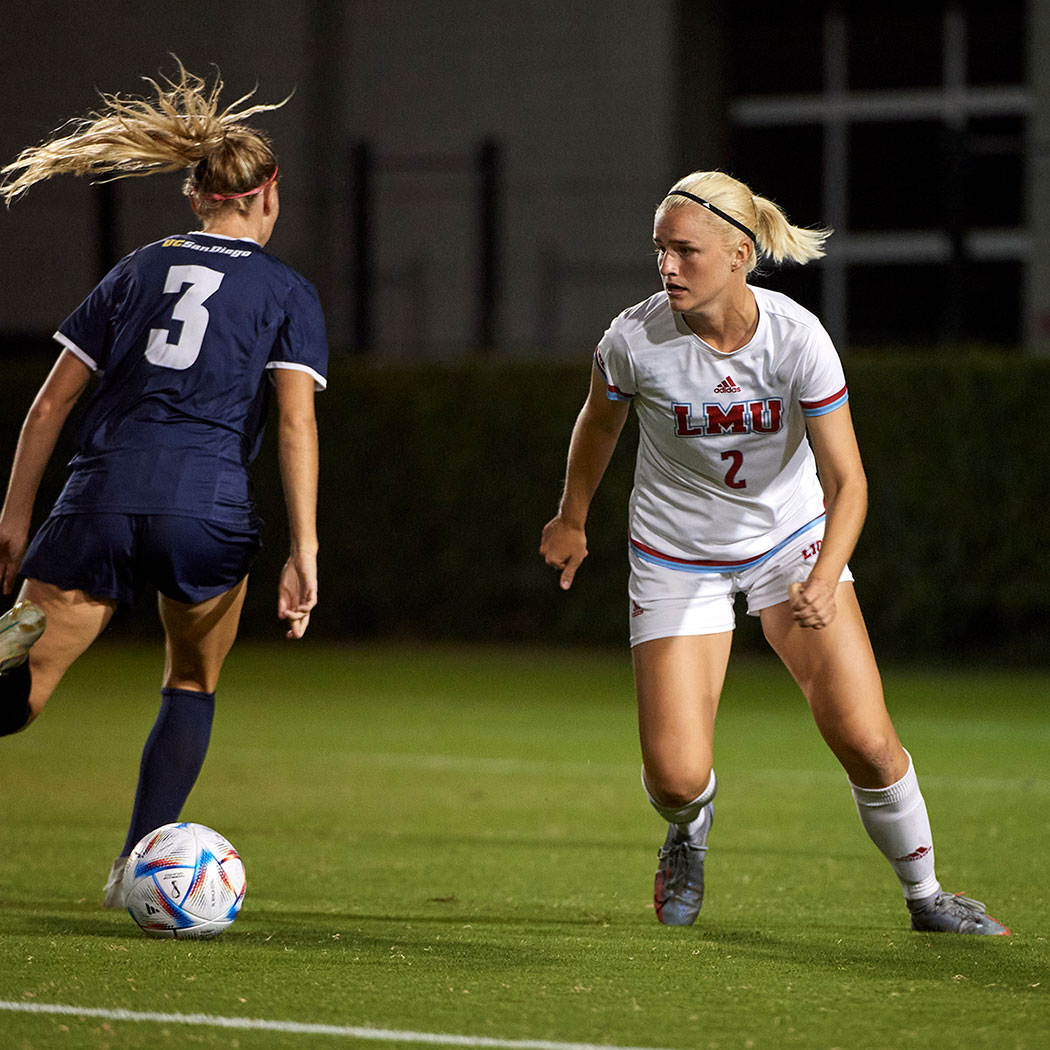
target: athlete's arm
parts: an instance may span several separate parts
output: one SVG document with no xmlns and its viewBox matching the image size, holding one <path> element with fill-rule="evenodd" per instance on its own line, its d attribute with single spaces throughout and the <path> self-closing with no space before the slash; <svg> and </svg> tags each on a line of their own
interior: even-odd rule
<svg viewBox="0 0 1050 1050">
<path fill-rule="evenodd" d="M 588 554 L 585 527 L 591 502 L 612 456 L 630 408 L 629 401 L 610 401 L 606 395 L 606 382 L 597 368 L 593 368 L 589 393 L 575 424 L 570 443 L 565 484 L 557 515 L 543 529 L 540 552 L 548 565 L 561 570 L 560 585 L 565 590 L 571 586 L 577 569 Z"/>
<path fill-rule="evenodd" d="M 290 533 L 290 552 L 280 577 L 278 593 L 278 617 L 288 622 L 287 638 L 301 638 L 308 625 L 311 611 L 316 604 L 318 591 L 317 570 L 318 543 L 316 521 L 319 452 L 314 402 L 314 379 L 311 374 L 297 369 L 275 368 L 274 377 L 278 408 L 278 455 Z"/>
<path fill-rule="evenodd" d="M 91 378 L 91 370 L 69 350 L 63 350 L 35 398 L 22 427 L 13 462 L 5 500 L 0 516 L 0 588 L 5 594 L 10 593 L 26 548 L 34 503 L 41 480 L 67 418 Z"/>
<path fill-rule="evenodd" d="M 807 428 L 825 498 L 827 512 L 824 536 L 817 560 L 807 580 L 791 588 L 791 600 L 795 619 L 804 627 L 822 628 L 831 622 L 835 614 L 835 591 L 841 574 L 858 541 L 867 512 L 867 482 L 847 403 L 827 414 L 807 418 Z"/>
</svg>

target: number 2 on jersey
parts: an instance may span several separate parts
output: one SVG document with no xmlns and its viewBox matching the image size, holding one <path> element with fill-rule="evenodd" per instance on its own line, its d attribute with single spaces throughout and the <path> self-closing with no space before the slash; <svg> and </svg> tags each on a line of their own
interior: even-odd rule
<svg viewBox="0 0 1050 1050">
<path fill-rule="evenodd" d="M 181 329 L 175 341 L 169 342 L 170 331 L 157 327 L 150 330 L 145 356 L 152 364 L 181 371 L 192 366 L 198 357 L 210 317 L 204 302 L 217 291 L 224 277 L 223 273 L 201 265 L 186 264 L 170 266 L 164 288 L 165 293 L 181 292 L 172 309 L 171 316 L 173 321 L 181 322 Z"/>
<path fill-rule="evenodd" d="M 738 450 L 729 450 L 721 453 L 721 460 L 730 462 L 730 466 L 725 476 L 725 482 L 728 487 L 735 489 L 741 489 L 746 487 L 746 480 L 737 478 L 737 475 L 742 465 L 743 459 L 743 453 Z"/>
</svg>

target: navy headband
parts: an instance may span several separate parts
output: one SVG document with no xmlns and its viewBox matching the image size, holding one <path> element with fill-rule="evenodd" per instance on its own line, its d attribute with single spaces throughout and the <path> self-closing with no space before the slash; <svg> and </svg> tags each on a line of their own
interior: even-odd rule
<svg viewBox="0 0 1050 1050">
<path fill-rule="evenodd" d="M 671 190 L 666 196 L 679 195 L 684 196 L 707 209 L 743 232 L 753 243 L 757 250 L 757 239 L 753 231 L 733 217 L 701 197 L 684 190 Z"/>
</svg>

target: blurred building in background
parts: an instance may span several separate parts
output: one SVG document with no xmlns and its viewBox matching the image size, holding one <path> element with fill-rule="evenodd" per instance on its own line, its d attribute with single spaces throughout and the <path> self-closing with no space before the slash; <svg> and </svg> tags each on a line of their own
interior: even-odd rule
<svg viewBox="0 0 1050 1050">
<path fill-rule="evenodd" d="M 1026 271 L 1037 223 L 1045 223 L 1045 198 L 1050 188 L 1040 170 L 1039 111 L 1047 109 L 1046 64 L 1035 41 L 1046 41 L 1045 3 L 940 0 L 936 2 L 814 5 L 807 16 L 795 5 L 767 5 L 757 20 L 751 8 L 730 16 L 730 54 L 748 53 L 749 62 L 728 69 L 725 113 L 733 167 L 756 175 L 784 204 L 835 228 L 827 259 L 819 269 L 784 277 L 802 299 L 820 302 L 819 312 L 839 343 L 927 345 L 931 343 L 1019 345 L 1026 338 L 1025 309 L 1046 309 L 1050 300 L 1026 301 Z"/>
<path fill-rule="evenodd" d="M 614 313 L 658 288 L 649 241 L 653 209 L 672 180 L 692 169 L 722 167 L 780 203 L 795 223 L 835 227 L 825 262 L 762 277 L 820 313 L 840 346 L 990 344 L 1050 355 L 1050 67 L 1041 57 L 1050 43 L 1050 0 L 934 0 L 863 5 L 839 0 L 733 3 L 728 0 L 537 0 L 528 4 L 499 0 L 291 0 L 281 5 L 187 0 L 161 25 L 153 7 L 98 0 L 93 5 L 26 4 L 5 25 L 5 67 L 0 73 L 7 105 L 0 141 L 4 161 L 97 101 L 93 91 L 142 91 L 140 76 L 171 69 L 170 51 L 196 71 L 221 67 L 231 99 L 256 85 L 265 101 L 296 92 L 285 110 L 258 119 L 277 140 L 282 162 L 283 217 L 272 248 L 319 284 L 336 350 L 387 359 L 460 357 L 465 354 L 586 356 Z M 173 176 L 90 187 L 69 179 L 38 187 L 0 218 L 0 329 L 5 341 L 48 335 L 110 263 L 137 244 L 192 225 Z"/>
</svg>

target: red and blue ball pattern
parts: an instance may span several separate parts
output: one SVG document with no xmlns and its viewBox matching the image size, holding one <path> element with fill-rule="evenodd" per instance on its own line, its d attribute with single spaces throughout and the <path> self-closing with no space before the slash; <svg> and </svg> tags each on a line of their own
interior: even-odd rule
<svg viewBox="0 0 1050 1050">
<path fill-rule="evenodd" d="M 144 836 L 129 855 L 124 877 L 127 908 L 133 919 L 147 934 L 160 937 L 203 939 L 215 937 L 232 924 L 242 905 L 246 887 L 244 864 L 232 844 L 215 830 L 200 824 L 184 822 L 165 825 Z"/>
</svg>

